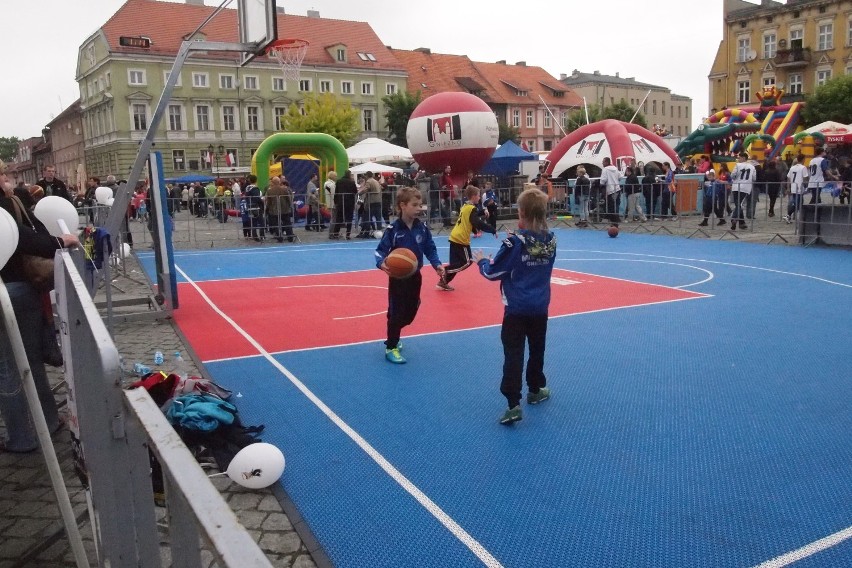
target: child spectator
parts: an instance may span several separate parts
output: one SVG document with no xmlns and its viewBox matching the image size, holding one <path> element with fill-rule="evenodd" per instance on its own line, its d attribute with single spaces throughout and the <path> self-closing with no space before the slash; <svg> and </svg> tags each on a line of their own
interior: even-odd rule
<svg viewBox="0 0 852 568">
<path fill-rule="evenodd" d="M 517 202 L 519 215 L 518 232 L 507 237 L 492 261 L 479 250 L 473 254 L 483 276 L 490 280 L 499 280 L 505 309 L 501 333 L 504 355 L 503 375 L 500 390 L 508 402 L 508 408 L 499 422 L 506 426 L 522 419 L 520 403 L 522 392 L 521 377 L 524 365 L 525 342 L 529 342 L 529 358 L 527 362 L 526 379 L 528 389 L 527 404 L 537 404 L 548 399 L 550 395 L 543 369 L 550 291 L 550 280 L 556 253 L 557 240 L 546 224 L 547 196 L 537 189 L 527 189 L 520 195 Z"/>
<path fill-rule="evenodd" d="M 488 223 L 490 224 L 496 235 L 497 217 L 497 197 L 495 191 L 494 191 L 492 182 L 485 182 L 485 190 L 482 196 L 482 205 L 485 210 Z"/>
<path fill-rule="evenodd" d="M 458 220 L 449 237 L 449 263 L 445 268 L 445 272 L 437 284 L 437 288 L 446 291 L 451 291 L 455 289 L 449 283 L 453 280 L 456 274 L 468 268 L 472 263 L 470 243 L 471 235 L 474 231 L 485 231 L 496 235 L 496 231 L 482 219 L 477 206 L 480 200 L 479 188 L 469 184 L 464 191 L 466 202 L 461 209 Z"/>
<path fill-rule="evenodd" d="M 423 265 L 424 253 L 439 276 L 444 277 L 444 268 L 438 256 L 437 249 L 428 226 L 419 219 L 422 201 L 421 193 L 415 188 L 405 187 L 399 189 L 396 196 L 398 217 L 385 231 L 375 253 L 377 267 L 388 273 L 385 259 L 392 250 L 398 248 L 409 248 L 418 258 L 418 269 L 412 276 L 403 279 L 389 278 L 388 292 L 389 302 L 387 317 L 386 359 L 392 363 L 403 364 L 407 360 L 401 355 L 399 341 L 402 328 L 412 323 L 417 313 L 420 303 L 420 292 L 422 284 L 420 269 Z"/>
<path fill-rule="evenodd" d="M 708 222 L 711 212 L 714 212 L 718 220 L 717 225 L 724 225 L 726 222 L 724 218 L 725 212 L 725 183 L 716 179 L 715 171 L 711 169 L 706 172 L 706 178 L 703 189 L 703 213 L 704 219 L 699 224 L 699 226 L 708 226 Z"/>
</svg>

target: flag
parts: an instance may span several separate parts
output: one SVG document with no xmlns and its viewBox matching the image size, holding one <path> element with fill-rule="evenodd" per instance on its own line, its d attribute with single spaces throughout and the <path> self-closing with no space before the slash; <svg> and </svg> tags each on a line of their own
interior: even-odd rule
<svg viewBox="0 0 852 568">
<path fill-rule="evenodd" d="M 525 151 L 529 152 L 529 149 L 527 144 L 526 141 L 522 141 L 522 149 Z"/>
<path fill-rule="evenodd" d="M 212 153 L 208 151 L 205 155 L 205 160 L 208 164 L 212 163 Z"/>
<path fill-rule="evenodd" d="M 235 159 L 233 153 L 228 152 L 225 157 L 226 163 L 227 166 L 230 167 L 234 166 L 235 162 Z"/>
</svg>

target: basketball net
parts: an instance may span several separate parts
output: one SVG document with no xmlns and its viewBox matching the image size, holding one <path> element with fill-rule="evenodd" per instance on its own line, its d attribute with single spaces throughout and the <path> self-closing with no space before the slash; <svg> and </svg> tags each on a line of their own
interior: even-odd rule
<svg viewBox="0 0 852 568">
<path fill-rule="evenodd" d="M 268 54 L 276 59 L 281 67 L 285 81 L 298 81 L 300 77 L 300 69 L 308 48 L 309 42 L 305 40 L 295 39 L 280 39 L 270 44 L 267 50 Z"/>
</svg>

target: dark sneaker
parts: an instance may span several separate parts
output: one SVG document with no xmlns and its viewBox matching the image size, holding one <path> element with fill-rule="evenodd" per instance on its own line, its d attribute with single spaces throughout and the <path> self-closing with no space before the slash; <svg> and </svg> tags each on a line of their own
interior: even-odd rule
<svg viewBox="0 0 852 568">
<path fill-rule="evenodd" d="M 744 221 L 740 221 L 739 224 L 739 228 L 744 230 L 748 228 L 746 223 Z"/>
<path fill-rule="evenodd" d="M 529 392 L 527 396 L 527 404 L 537 404 L 546 400 L 550 398 L 550 393 L 549 388 L 545 387 L 541 387 L 537 393 Z"/>
<path fill-rule="evenodd" d="M 515 422 L 522 420 L 522 411 L 519 405 L 507 410 L 502 417 L 499 422 L 504 425 L 509 425 Z"/>
<path fill-rule="evenodd" d="M 720 218 L 717 223 L 717 226 L 721 226 L 726 224 L 726 223 L 725 219 L 721 218 Z"/>
<path fill-rule="evenodd" d="M 732 221 L 730 230 L 736 230 L 737 226 L 737 225 L 736 221 Z"/>
<path fill-rule="evenodd" d="M 396 364 L 402 364 L 406 363 L 406 359 L 401 355 L 398 347 L 392 349 L 386 349 L 386 359 L 390 362 Z"/>
<path fill-rule="evenodd" d="M 451 286 L 447 283 L 440 279 L 436 285 L 436 289 L 437 288 L 444 291 L 454 291 L 454 287 Z"/>
<path fill-rule="evenodd" d="M 703 221 L 698 224 L 698 226 L 704 227 L 708 226 L 708 221 L 709 220 L 705 219 Z"/>
</svg>

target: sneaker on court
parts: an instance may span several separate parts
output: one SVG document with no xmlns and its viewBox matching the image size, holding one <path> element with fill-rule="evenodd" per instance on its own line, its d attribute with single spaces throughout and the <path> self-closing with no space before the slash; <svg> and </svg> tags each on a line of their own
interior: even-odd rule
<svg viewBox="0 0 852 568">
<path fill-rule="evenodd" d="M 514 407 L 507 410 L 502 417 L 499 422 L 504 425 L 509 425 L 515 422 L 522 420 L 522 411 L 520 405 Z"/>
<path fill-rule="evenodd" d="M 743 220 L 739 221 L 739 228 L 744 230 L 747 229 L 747 225 Z"/>
<path fill-rule="evenodd" d="M 386 349 L 386 359 L 390 362 L 396 364 L 402 364 L 406 363 L 406 359 L 401 355 L 398 347 L 392 349 Z"/>
<path fill-rule="evenodd" d="M 707 219 L 704 219 L 697 225 L 700 226 L 704 227 L 708 226 L 708 221 Z"/>
<path fill-rule="evenodd" d="M 717 227 L 718 226 L 726 225 L 726 222 L 724 218 L 720 218 L 717 223 Z"/>
<path fill-rule="evenodd" d="M 550 392 L 548 387 L 542 387 L 537 393 L 529 392 L 527 396 L 527 404 L 537 404 L 546 400 L 550 398 Z"/>
<path fill-rule="evenodd" d="M 450 286 L 449 284 L 445 282 L 441 278 L 436 285 L 436 288 L 446 291 L 454 291 L 454 287 Z"/>
<path fill-rule="evenodd" d="M 787 224 L 790 224 L 791 222 L 791 220 L 789 216 L 784 214 L 783 219 Z"/>
</svg>

